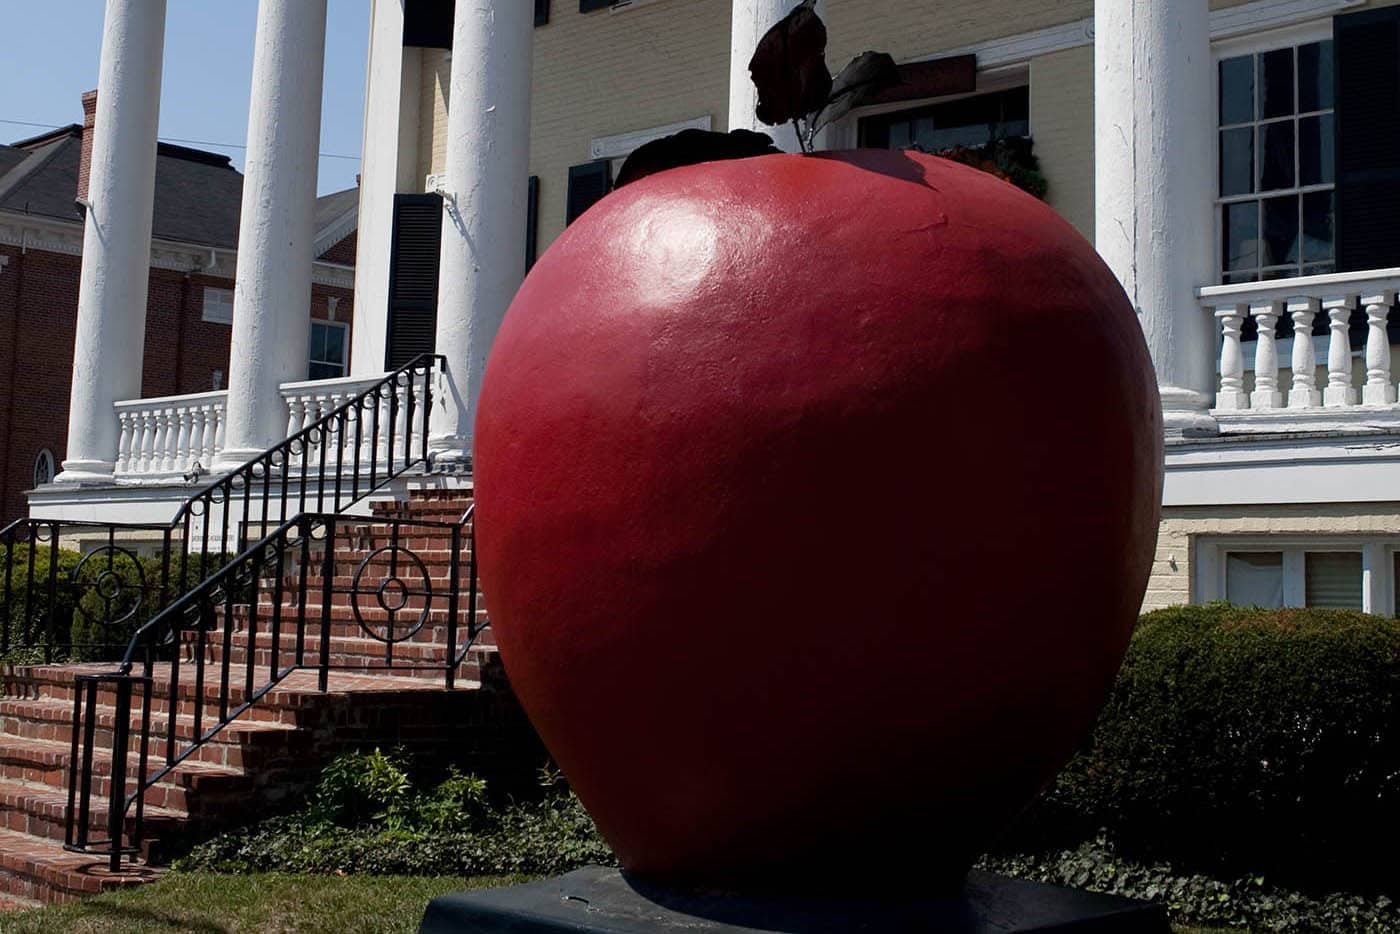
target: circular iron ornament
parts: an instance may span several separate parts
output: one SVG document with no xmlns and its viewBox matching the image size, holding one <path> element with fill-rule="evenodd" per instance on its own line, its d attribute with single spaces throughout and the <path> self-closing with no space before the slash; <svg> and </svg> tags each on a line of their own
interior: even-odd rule
<svg viewBox="0 0 1400 934">
<path fill-rule="evenodd" d="M 360 628 L 376 641 L 395 644 L 408 640 L 419 632 L 427 622 L 435 595 L 429 574 L 423 561 L 414 553 L 400 546 L 384 546 L 373 551 L 362 560 L 355 573 L 351 588 L 353 613 Z M 372 598 L 375 606 L 389 614 L 389 619 L 379 624 L 369 624 L 362 614 L 362 598 Z M 379 579 L 375 586 L 365 579 L 367 574 L 371 577 L 380 572 L 370 569 L 375 560 L 395 566 L 395 572 Z M 422 588 L 416 590 L 400 576 L 407 570 L 411 576 L 416 574 L 422 581 Z M 395 615 L 402 612 L 410 614 L 411 624 L 401 629 Z M 413 598 L 421 598 L 422 605 L 413 618 L 414 609 L 409 605 Z"/>
<path fill-rule="evenodd" d="M 304 439 L 306 443 L 312 446 L 318 445 L 322 442 L 324 434 L 323 429 L 317 425 L 307 429 L 304 435 Z"/>
<path fill-rule="evenodd" d="M 204 516 L 206 509 L 205 498 L 199 497 L 189 501 L 188 511 L 191 517 L 198 518 Z"/>
<path fill-rule="evenodd" d="M 304 454 L 305 446 L 302 438 L 297 437 L 287 440 L 285 446 L 288 456 L 294 458 L 300 457 Z"/>
<path fill-rule="evenodd" d="M 138 614 L 145 602 L 147 587 L 139 559 L 127 549 L 114 545 L 106 545 L 84 555 L 71 572 L 71 579 L 77 593 L 75 611 L 87 622 L 109 627 L 129 622 Z M 100 617 L 97 606 L 91 609 L 84 604 L 100 602 Z M 86 599 L 88 594 L 96 594 L 96 601 Z"/>
</svg>

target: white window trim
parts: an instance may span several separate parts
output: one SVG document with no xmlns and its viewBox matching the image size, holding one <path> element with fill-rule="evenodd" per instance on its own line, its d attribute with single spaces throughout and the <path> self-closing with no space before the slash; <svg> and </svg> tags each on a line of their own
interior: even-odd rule
<svg viewBox="0 0 1400 934">
<path fill-rule="evenodd" d="M 1281 552 L 1283 556 L 1283 601 L 1285 607 L 1303 607 L 1305 603 L 1304 553 L 1336 551 L 1360 552 L 1362 556 L 1362 612 L 1392 617 L 1395 604 L 1394 556 L 1400 549 L 1400 536 L 1326 535 L 1285 534 L 1265 536 L 1201 536 L 1195 544 L 1194 603 L 1206 603 L 1226 599 L 1226 552 Z"/>
<path fill-rule="evenodd" d="M 343 378 L 350 375 L 349 354 L 349 339 L 350 327 L 348 322 L 344 322 L 314 318 L 310 322 L 311 326 L 320 325 L 336 329 L 340 331 L 342 346 L 342 359 L 344 363 L 344 372 L 341 377 L 332 378 Z M 307 366 L 309 371 L 310 366 L 315 363 L 328 364 L 330 361 L 319 361 L 311 359 L 308 354 Z"/>
</svg>

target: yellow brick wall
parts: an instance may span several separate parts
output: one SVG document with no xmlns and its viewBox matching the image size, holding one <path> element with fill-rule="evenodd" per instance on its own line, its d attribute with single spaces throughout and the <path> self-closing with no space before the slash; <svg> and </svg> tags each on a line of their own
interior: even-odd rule
<svg viewBox="0 0 1400 934">
<path fill-rule="evenodd" d="M 420 110 L 418 151 L 419 169 L 417 178 L 419 186 L 423 186 L 429 174 L 440 174 L 445 170 L 446 152 L 447 111 L 449 103 L 451 58 L 448 51 L 425 48 L 422 53 Z"/>
<path fill-rule="evenodd" d="M 540 177 L 539 247 L 542 251 L 563 228 L 568 167 L 589 160 L 591 139 L 710 115 L 716 129 L 726 130 L 730 11 L 733 0 L 655 0 L 624 11 L 581 14 L 569 0 L 555 1 L 551 23 L 535 31 L 531 173 Z M 1093 0 L 950 0 L 826 0 L 830 40 L 828 60 L 835 71 L 861 50 L 887 50 L 898 60 L 929 57 L 944 51 L 1091 17 Z M 1037 149 L 1050 184 L 1049 202 L 1087 236 L 1093 235 L 1093 53 L 1088 46 L 1037 58 L 1031 64 L 1032 123 Z M 443 170 L 448 60 L 445 54 L 424 50 L 420 175 Z M 1212 9 L 1237 6 L 1250 0 L 1211 0 Z M 1400 0 L 1371 0 L 1370 6 L 1390 5 Z"/>
<path fill-rule="evenodd" d="M 1192 560 L 1196 539 L 1200 536 L 1327 535 L 1400 535 L 1400 503 L 1324 504 L 1216 507 L 1171 507 L 1164 509 L 1152 573 L 1144 603 L 1144 611 L 1189 602 L 1193 599 Z"/>
<path fill-rule="evenodd" d="M 1093 49 L 1087 46 L 1035 58 L 1031 64 L 1030 100 L 1032 137 L 1042 170 L 1049 183 L 1047 201 L 1091 241 L 1094 236 L 1094 168 L 1092 156 L 1094 147 Z"/>
<path fill-rule="evenodd" d="M 662 0 L 621 12 L 580 14 L 576 4 L 555 1 L 551 23 L 536 30 L 533 71 L 531 173 L 540 177 L 539 247 L 542 251 L 564 227 L 568 167 L 589 161 L 592 139 L 710 115 L 717 130 L 727 129 L 729 36 L 731 0 Z"/>
</svg>

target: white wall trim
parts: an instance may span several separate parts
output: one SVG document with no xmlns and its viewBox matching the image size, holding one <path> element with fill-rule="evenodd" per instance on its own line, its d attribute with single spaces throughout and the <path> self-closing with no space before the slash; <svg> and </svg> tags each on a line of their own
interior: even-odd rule
<svg viewBox="0 0 1400 934">
<path fill-rule="evenodd" d="M 82 254 L 83 224 L 36 216 L 0 212 L 0 243 L 17 246 L 26 251 L 31 249 L 74 256 Z M 236 272 L 236 252 L 225 248 L 213 248 L 203 245 L 152 239 L 151 267 L 181 272 L 198 273 L 219 278 L 234 279 Z M 354 266 L 317 261 L 313 264 L 312 283 L 329 287 L 352 289 L 354 284 Z"/>
<path fill-rule="evenodd" d="M 979 71 L 1026 62 L 1035 57 L 1093 44 L 1094 39 L 1094 21 L 1092 16 L 1072 22 L 1029 32 L 1006 36 L 966 46 L 933 52 L 907 59 L 914 62 L 965 54 L 976 54 Z M 1364 4 L 1365 0 L 1256 0 L 1236 7 L 1212 11 L 1210 15 L 1210 30 L 1212 42 L 1331 16 Z"/>
<path fill-rule="evenodd" d="M 1230 441 L 1168 446 L 1163 503 L 1166 507 L 1189 506 L 1268 505 L 1316 503 L 1372 503 L 1396 501 L 1400 487 L 1400 435 L 1392 429 L 1384 435 L 1341 437 L 1335 435 L 1311 438 L 1258 438 L 1246 442 Z M 1391 412 L 1368 413 L 1372 419 L 1386 418 Z"/>
<path fill-rule="evenodd" d="M 685 121 L 593 139 L 590 146 L 590 151 L 592 159 L 611 159 L 625 157 L 645 143 L 689 129 L 711 130 L 714 121 L 710 114 Z"/>
<path fill-rule="evenodd" d="M 314 256 L 319 257 L 357 229 L 358 223 L 358 200 L 355 204 L 319 232 L 314 244 Z"/>
</svg>

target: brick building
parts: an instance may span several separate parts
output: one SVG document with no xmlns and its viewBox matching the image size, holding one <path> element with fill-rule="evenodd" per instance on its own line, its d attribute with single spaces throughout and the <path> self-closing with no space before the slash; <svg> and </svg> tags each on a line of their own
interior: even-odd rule
<svg viewBox="0 0 1400 934">
<path fill-rule="evenodd" d="M 0 521 L 26 514 L 25 491 L 50 480 L 65 456 L 86 200 L 96 93 L 84 95 L 85 126 L 72 125 L 0 148 Z M 232 299 L 243 178 L 226 156 L 162 143 L 158 148 L 153 230 L 141 387 L 142 399 L 208 392 L 225 388 L 229 364 Z M 344 376 L 348 368 L 359 191 L 352 189 L 319 198 L 316 207 L 317 257 L 310 298 L 312 359 L 308 360 L 307 377 Z"/>
</svg>

